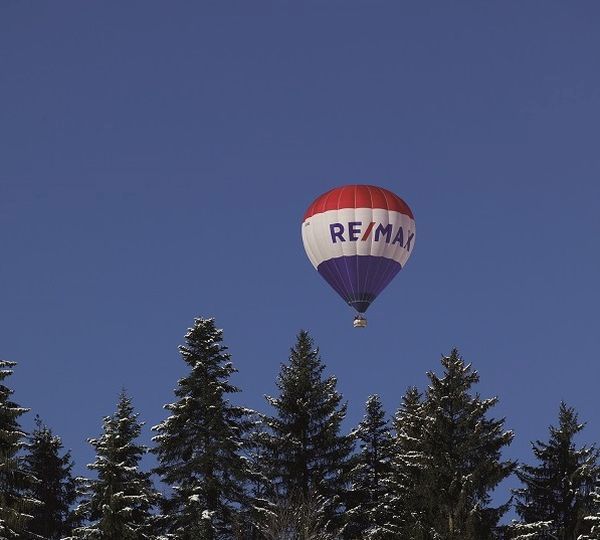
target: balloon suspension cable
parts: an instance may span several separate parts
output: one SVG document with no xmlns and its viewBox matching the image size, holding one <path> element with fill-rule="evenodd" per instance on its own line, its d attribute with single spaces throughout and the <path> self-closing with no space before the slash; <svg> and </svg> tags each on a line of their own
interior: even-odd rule
<svg viewBox="0 0 600 540">
<path fill-rule="evenodd" d="M 367 319 L 362 314 L 358 313 L 357 314 L 354 319 L 353 323 L 353 327 L 356 328 L 366 328 L 367 326 Z"/>
</svg>

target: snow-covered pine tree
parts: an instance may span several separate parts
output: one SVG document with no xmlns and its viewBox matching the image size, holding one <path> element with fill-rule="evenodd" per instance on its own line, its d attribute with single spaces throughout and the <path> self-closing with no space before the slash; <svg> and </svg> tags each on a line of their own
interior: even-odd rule
<svg viewBox="0 0 600 540">
<path fill-rule="evenodd" d="M 74 529 L 74 537 L 78 539 L 93 540 L 150 540 L 154 538 L 152 527 L 153 521 L 151 512 L 157 498 L 150 479 L 150 474 L 140 470 L 140 462 L 148 448 L 137 442 L 143 423 L 139 422 L 130 398 L 123 390 L 119 396 L 116 411 L 113 415 L 103 418 L 103 434 L 98 438 L 88 439 L 96 452 L 96 460 L 87 467 L 97 473 L 96 479 L 81 479 L 80 496 L 82 500 L 76 512 L 86 523 Z"/>
<path fill-rule="evenodd" d="M 399 538 L 409 538 L 413 540 L 423 540 L 433 538 L 429 534 L 425 512 L 427 507 L 428 491 L 424 481 L 424 471 L 428 464 L 428 458 L 423 451 L 425 417 L 421 394 L 416 387 L 409 387 L 402 398 L 401 404 L 393 419 L 393 433 L 389 473 L 383 478 L 384 493 L 379 502 L 377 510 L 379 523 L 369 531 L 368 538 L 391 540 Z"/>
<path fill-rule="evenodd" d="M 359 452 L 353 459 L 353 466 L 348 476 L 350 483 L 347 499 L 345 536 L 352 539 L 357 538 L 365 538 L 369 533 L 385 524 L 386 513 L 380 511 L 380 504 L 386 494 L 385 479 L 389 476 L 392 451 L 392 439 L 381 401 L 378 395 L 373 395 L 368 398 L 365 407 L 365 414 L 363 419 L 352 434 L 359 445 Z"/>
<path fill-rule="evenodd" d="M 595 510 L 584 518 L 588 526 L 591 527 L 590 531 L 586 534 L 579 536 L 577 540 L 600 540 L 600 488 L 597 487 L 595 491 L 591 493 L 591 498 L 594 509 Z"/>
<path fill-rule="evenodd" d="M 58 540 L 71 534 L 73 525 L 72 506 L 76 499 L 76 483 L 71 473 L 73 466 L 70 451 L 60 454 L 63 447 L 60 437 L 53 434 L 52 430 L 43 424 L 40 418 L 36 415 L 34 431 L 28 436 L 24 459 L 27 471 L 38 480 L 27 490 L 33 498 L 39 500 L 42 504 L 34 507 L 31 512 L 32 516 L 29 531 L 46 540 Z"/>
<path fill-rule="evenodd" d="M 537 461 L 537 465 L 521 465 L 516 474 L 524 486 L 514 491 L 517 501 L 515 507 L 524 524 L 548 521 L 552 523 L 551 534 L 562 540 L 574 540 L 590 530 L 591 524 L 583 518 L 592 512 L 593 504 L 591 494 L 598 480 L 599 469 L 598 462 L 598 450 L 593 446 L 576 447 L 574 437 L 583 430 L 585 424 L 579 422 L 577 412 L 562 401 L 559 410 L 558 427 L 549 427 L 550 436 L 548 442 L 537 441 L 532 444 L 533 453 Z"/>
<path fill-rule="evenodd" d="M 268 464 L 266 458 L 266 439 L 269 435 L 265 432 L 263 415 L 257 412 L 249 416 L 251 423 L 245 438 L 244 450 L 243 454 L 248 466 L 246 489 L 246 498 L 240 506 L 234 537 L 238 539 L 249 540 L 257 540 L 261 537 L 257 525 L 261 518 L 261 514 L 257 509 L 263 510 L 269 507 L 268 497 L 270 484 Z"/>
<path fill-rule="evenodd" d="M 316 495 L 303 500 L 301 496 L 297 496 L 293 499 L 281 499 L 274 502 L 259 524 L 259 539 L 264 540 L 340 540 L 342 536 L 339 530 L 332 529 L 328 515 L 331 504 L 324 496 Z"/>
<path fill-rule="evenodd" d="M 158 434 L 153 438 L 157 446 L 153 450 L 159 462 L 156 471 L 171 490 L 171 494 L 163 503 L 163 520 L 167 533 L 176 540 L 192 540 L 191 531 L 196 526 L 206 530 L 207 515 L 216 539 L 229 539 L 238 520 L 239 504 L 245 500 L 244 486 L 248 476 L 247 463 L 242 454 L 245 434 L 251 427 L 250 418 L 252 411 L 230 404 L 228 396 L 240 390 L 229 382 L 231 375 L 236 372 L 222 343 L 222 330 L 216 328 L 214 319 L 197 318 L 185 337 L 187 343 L 180 347 L 181 356 L 190 369 L 190 373 L 180 380 L 175 390 L 176 402 L 164 406 L 172 415 L 152 429 Z"/>
<path fill-rule="evenodd" d="M 21 407 L 11 400 L 13 391 L 2 382 L 13 373 L 14 362 L 0 360 L 0 540 L 23 539 L 32 511 L 40 503 L 26 492 L 35 480 L 27 471 L 19 452 L 23 446 L 25 434 L 22 430 L 18 421 L 19 417 L 30 410 Z"/>
<path fill-rule="evenodd" d="M 288 365 L 283 364 L 276 383 L 281 393 L 276 397 L 267 396 L 267 400 L 275 410 L 275 415 L 264 417 L 268 433 L 265 458 L 268 462 L 272 500 L 284 500 L 293 505 L 295 501 L 308 501 L 311 497 L 322 496 L 331 506 L 326 514 L 335 521 L 336 508 L 345 490 L 347 473 L 353 442 L 351 437 L 340 433 L 347 406 L 342 403 L 342 395 L 336 390 L 337 381 L 335 377 L 323 378 L 324 365 L 312 339 L 306 331 L 299 331 L 294 349 L 292 347 Z"/>
<path fill-rule="evenodd" d="M 485 540 L 493 537 L 501 515 L 507 510 L 507 504 L 496 508 L 490 506 L 490 492 L 515 469 L 514 461 L 501 461 L 501 450 L 513 440 L 513 432 L 503 430 L 504 419 L 497 420 L 488 418 L 489 411 L 497 402 L 497 398 L 483 399 L 477 394 L 471 394 L 472 387 L 479 381 L 479 374 L 463 361 L 457 350 L 453 349 L 450 356 L 442 356 L 443 376 L 439 377 L 433 372 L 427 373 L 430 381 L 423 405 L 423 412 L 425 420 L 422 436 L 422 452 L 429 457 L 427 467 L 423 469 L 423 488 L 427 490 L 424 512 L 426 529 L 432 530 L 447 540 Z"/>
<path fill-rule="evenodd" d="M 552 534 L 552 523 L 548 521 L 544 522 L 526 523 L 520 523 L 513 521 L 510 525 L 505 527 L 505 534 L 501 537 L 507 540 L 555 540 L 557 537 Z"/>
</svg>

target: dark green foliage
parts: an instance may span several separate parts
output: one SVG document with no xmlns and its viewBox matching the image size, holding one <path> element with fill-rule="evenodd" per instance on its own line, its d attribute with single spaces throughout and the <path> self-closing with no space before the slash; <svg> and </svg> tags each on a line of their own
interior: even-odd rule
<svg viewBox="0 0 600 540">
<path fill-rule="evenodd" d="M 264 419 L 269 433 L 266 442 L 266 453 L 265 458 L 268 462 L 271 500 L 287 500 L 289 505 L 294 505 L 294 500 L 305 501 L 314 496 L 321 496 L 330 502 L 331 509 L 329 515 L 333 518 L 334 510 L 345 491 L 346 473 L 353 444 L 351 438 L 340 434 L 341 425 L 346 413 L 346 405 L 341 403 L 342 397 L 336 390 L 337 380 L 333 377 L 323 378 L 324 366 L 309 334 L 302 330 L 298 335 L 295 347 L 291 349 L 289 363 L 282 366 L 277 382 L 280 393 L 278 397 L 267 397 L 268 401 L 275 409 L 275 415 Z"/>
<path fill-rule="evenodd" d="M 68 536 L 72 532 L 73 519 L 71 508 L 76 499 L 76 488 L 75 481 L 71 474 L 73 465 L 69 451 L 61 456 L 62 444 L 61 439 L 53 434 L 50 428 L 42 424 L 40 417 L 35 417 L 36 429 L 30 434 L 26 447 L 25 464 L 30 474 L 36 478 L 36 482 L 28 490 L 30 496 L 40 501 L 41 505 L 35 506 L 31 511 L 32 519 L 28 530 L 44 539 L 55 540 Z"/>
<path fill-rule="evenodd" d="M 12 391 L 2 382 L 13 373 L 12 369 L 17 363 L 6 361 L 0 361 L 0 540 L 22 539 L 31 517 L 31 513 L 40 502 L 27 493 L 34 481 L 33 477 L 27 471 L 19 452 L 23 445 L 25 434 L 21 429 L 18 418 L 29 410 L 19 406 L 11 400 Z"/>
<path fill-rule="evenodd" d="M 312 495 L 305 499 L 300 496 L 275 500 L 259 524 L 260 540 L 337 540 L 341 538 L 341 532 L 333 527 L 328 518 L 330 502 L 322 496 Z"/>
<path fill-rule="evenodd" d="M 575 409 L 568 407 L 564 402 L 560 404 L 558 428 L 550 426 L 550 436 L 548 442 L 536 441 L 531 445 L 538 465 L 522 465 L 516 473 L 524 486 L 515 491 L 517 512 L 525 524 L 546 521 L 551 522 L 551 533 L 560 540 L 575 540 L 582 534 L 589 531 L 591 524 L 583 518 L 592 511 L 593 503 L 591 495 L 598 478 L 598 451 L 593 447 L 584 446 L 577 448 L 573 440 L 585 425 L 579 422 Z"/>
<path fill-rule="evenodd" d="M 392 452 L 392 439 L 379 395 L 373 395 L 368 398 L 364 418 L 352 435 L 359 443 L 359 452 L 353 460 L 353 466 L 349 474 L 350 487 L 347 499 L 347 507 L 345 515 L 347 525 L 345 529 L 346 537 L 351 538 L 364 538 L 365 534 L 384 525 L 387 512 L 381 512 L 380 504 L 386 495 L 385 480 L 390 475 Z"/>
<path fill-rule="evenodd" d="M 105 417 L 103 423 L 103 433 L 99 438 L 88 440 L 96 452 L 96 460 L 87 467 L 97 472 L 97 479 L 83 479 L 80 493 L 82 501 L 77 511 L 78 515 L 87 522 L 84 526 L 75 529 L 75 537 L 92 540 L 149 540 L 153 538 L 151 509 L 157 499 L 148 474 L 139 470 L 140 460 L 147 451 L 146 447 L 136 442 L 141 432 L 142 424 L 138 420 L 129 397 L 123 391 L 119 398 L 116 412 L 111 416 Z"/>
<path fill-rule="evenodd" d="M 465 364 L 455 348 L 448 357 L 442 357 L 443 376 L 439 377 L 432 372 L 428 373 L 430 383 L 424 400 L 415 388 L 409 389 L 394 419 L 395 436 L 391 472 L 386 481 L 386 493 L 379 512 L 387 515 L 383 525 L 372 532 L 370 538 L 384 539 L 409 538 L 413 540 L 439 539 L 450 540 L 485 540 L 496 537 L 498 521 L 508 505 L 495 508 L 490 506 L 492 490 L 513 471 L 515 464 L 511 461 L 501 461 L 501 449 L 512 442 L 513 434 L 503 430 L 504 421 L 489 419 L 488 412 L 496 404 L 497 398 L 482 400 L 478 394 L 472 394 L 472 388 L 479 380 L 478 374 Z"/>
<path fill-rule="evenodd" d="M 228 381 L 235 370 L 222 343 L 222 331 L 216 328 L 213 319 L 196 319 L 186 336 L 186 345 L 180 347 L 181 356 L 190 369 L 189 374 L 180 380 L 175 392 L 178 401 L 164 406 L 172 415 L 153 429 L 158 433 L 153 439 L 156 443 L 155 453 L 159 463 L 156 471 L 171 489 L 171 493 L 163 504 L 163 522 L 168 533 L 181 540 L 192 540 L 192 529 L 219 538 L 231 538 L 234 525 L 238 520 L 238 504 L 245 502 L 244 486 L 248 477 L 246 461 L 242 455 L 245 434 L 251 427 L 248 410 L 228 403 L 228 395 L 240 391 Z"/>
<path fill-rule="evenodd" d="M 258 413 L 254 413 L 251 417 L 251 425 L 246 436 L 244 447 L 244 457 L 248 465 L 246 491 L 246 497 L 240 508 L 234 533 L 235 539 L 254 540 L 261 538 L 257 526 L 261 519 L 263 510 L 269 507 L 268 497 L 270 492 L 269 464 L 266 451 L 268 436 L 264 429 L 264 417 Z"/>
<path fill-rule="evenodd" d="M 600 471 L 596 446 L 575 446 L 574 439 L 583 428 L 574 410 L 561 403 L 558 428 L 550 427 L 549 441 L 532 443 L 537 465 L 524 465 L 516 472 L 524 487 L 514 491 L 520 522 L 498 525 L 509 504 L 492 506 L 490 493 L 517 467 L 513 461 L 502 459 L 502 451 L 513 439 L 512 432 L 504 430 L 504 420 L 490 417 L 498 398 L 482 399 L 474 389 L 480 377 L 455 349 L 442 359 L 443 375 L 428 372 L 429 385 L 423 396 L 414 386 L 407 390 L 390 428 L 378 395 L 368 398 L 364 418 L 350 436 L 340 433 L 346 410 L 335 377 L 323 377 L 325 367 L 309 333 L 301 331 L 277 379 L 278 397 L 266 397 L 274 410 L 272 417 L 230 404 L 229 398 L 240 391 L 229 380 L 236 371 L 213 319 L 196 319 L 179 351 L 189 370 L 175 388 L 176 401 L 164 406 L 171 416 L 153 428 L 158 472 L 167 489 L 162 499 L 153 489 L 150 474 L 139 470 L 146 448 L 136 442 L 142 430 L 129 398 L 122 392 L 114 415 L 104 418 L 102 436 L 90 440 L 97 457 L 88 467 L 96 472 L 97 479 L 78 479 L 79 490 L 75 492 L 70 452 L 61 453 L 61 440 L 36 417 L 36 428 L 26 443 L 18 418 L 27 411 L 11 401 L 12 391 L 3 384 L 15 363 L 0 361 L 0 540 L 410 540 L 600 540 Z M 69 512 L 77 494 L 82 500 L 75 513 Z"/>
<path fill-rule="evenodd" d="M 425 423 L 424 408 L 421 395 L 415 387 L 411 387 L 406 392 L 393 420 L 394 435 L 392 443 L 389 473 L 383 479 L 384 493 L 379 502 L 377 509 L 378 518 L 376 526 L 372 528 L 368 537 L 374 539 L 410 538 L 414 540 L 429 538 L 425 513 L 427 508 L 428 488 L 425 482 L 425 468 L 428 463 L 428 458 L 423 451 L 424 429 Z"/>
<path fill-rule="evenodd" d="M 504 419 L 497 420 L 488 418 L 488 412 L 497 403 L 497 398 L 481 399 L 479 395 L 471 393 L 472 386 L 479 381 L 479 376 L 459 355 L 455 348 L 448 357 L 442 357 L 443 376 L 439 377 L 432 372 L 427 373 L 430 381 L 423 406 L 424 421 L 421 450 L 428 458 L 427 464 L 422 470 L 422 480 L 428 496 L 423 509 L 426 530 L 433 530 L 447 540 L 483 540 L 494 537 L 496 527 L 501 516 L 507 509 L 506 505 L 496 508 L 490 506 L 490 492 L 515 469 L 515 462 L 501 460 L 501 450 L 513 440 L 513 432 L 503 430 Z"/>
<path fill-rule="evenodd" d="M 512 442 L 513 434 L 503 430 L 504 420 L 488 419 L 488 413 L 498 399 L 481 399 L 478 394 L 472 394 L 472 388 L 479 380 L 478 374 L 465 364 L 455 348 L 448 357 L 442 357 L 443 376 L 439 377 L 432 372 L 428 373 L 430 384 L 423 400 L 415 388 L 409 389 L 394 420 L 395 434 L 392 470 L 386 482 L 387 493 L 382 505 L 382 513 L 387 513 L 385 524 L 373 532 L 369 537 L 391 540 L 395 538 L 461 540 L 485 540 L 496 537 L 498 521 L 508 505 L 495 508 L 490 506 L 492 490 L 514 470 L 514 461 L 501 461 L 501 449 Z"/>
<path fill-rule="evenodd" d="M 543 521 L 531 523 L 518 523 L 514 521 L 510 526 L 504 527 L 505 531 L 505 535 L 501 537 L 508 540 L 556 540 L 556 536 L 552 535 L 553 528 L 551 522 L 543 522 Z"/>
<path fill-rule="evenodd" d="M 593 505 L 594 511 L 585 517 L 586 526 L 590 528 L 589 532 L 579 537 L 577 540 L 600 540 L 600 492 L 597 488 L 591 495 L 591 501 Z"/>
</svg>

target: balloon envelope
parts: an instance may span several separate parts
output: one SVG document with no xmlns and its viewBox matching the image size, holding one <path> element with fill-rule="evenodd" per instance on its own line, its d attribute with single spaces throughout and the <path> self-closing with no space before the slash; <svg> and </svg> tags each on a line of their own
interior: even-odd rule
<svg viewBox="0 0 600 540">
<path fill-rule="evenodd" d="M 346 302 L 360 313 L 364 313 L 373 301 L 403 267 L 409 258 L 415 243 L 415 223 L 413 213 L 405 202 L 392 192 L 380 187 L 369 185 L 348 185 L 333 189 L 317 198 L 306 211 L 301 228 L 303 242 L 308 258 L 319 273 Z"/>
</svg>

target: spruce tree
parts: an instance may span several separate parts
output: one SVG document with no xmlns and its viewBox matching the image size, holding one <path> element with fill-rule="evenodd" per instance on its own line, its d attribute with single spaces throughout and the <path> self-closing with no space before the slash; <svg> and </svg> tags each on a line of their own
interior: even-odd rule
<svg viewBox="0 0 600 540">
<path fill-rule="evenodd" d="M 383 478 L 384 494 L 380 499 L 377 510 L 379 519 L 377 524 L 369 533 L 368 538 L 390 540 L 400 538 L 409 538 L 413 540 L 430 539 L 425 513 L 428 499 L 428 491 L 424 479 L 424 472 L 428 464 L 428 457 L 424 452 L 424 430 L 425 422 L 424 407 L 421 394 L 416 387 L 409 387 L 402 398 L 401 404 L 393 419 L 393 434 L 389 473 Z"/>
<path fill-rule="evenodd" d="M 280 392 L 278 397 L 267 397 L 268 402 L 275 410 L 275 416 L 264 417 L 269 434 L 267 441 L 266 455 L 269 465 L 271 496 L 272 500 L 283 500 L 285 505 L 303 504 L 314 497 L 320 496 L 329 503 L 330 507 L 326 513 L 330 519 L 335 519 L 335 510 L 345 491 L 347 470 L 353 446 L 352 438 L 339 432 L 348 407 L 342 403 L 342 396 L 336 389 L 337 381 L 335 377 L 323 378 L 324 365 L 312 339 L 306 331 L 298 333 L 296 345 L 292 348 L 288 364 L 282 365 L 277 381 Z"/>
<path fill-rule="evenodd" d="M 588 515 L 584 518 L 587 525 L 590 529 L 588 533 L 580 536 L 577 540 L 600 540 L 600 488 L 597 488 L 591 495 L 591 501 L 594 508 L 593 512 Z"/>
<path fill-rule="evenodd" d="M 164 406 L 172 415 L 152 429 L 158 433 L 153 439 L 156 444 L 154 451 L 159 462 L 156 471 L 171 490 L 171 495 L 164 501 L 163 520 L 167 533 L 177 540 L 191 540 L 197 538 L 231 538 L 238 519 L 238 507 L 245 500 L 244 487 L 248 475 L 246 461 L 242 455 L 245 434 L 250 428 L 250 411 L 229 403 L 229 396 L 240 391 L 230 381 L 231 375 L 236 372 L 222 343 L 222 330 L 216 328 L 214 320 L 198 318 L 185 336 L 186 344 L 180 347 L 181 356 L 191 371 L 179 381 L 175 393 L 178 401 Z"/>
<path fill-rule="evenodd" d="M 11 400 L 13 391 L 2 382 L 13 373 L 12 367 L 16 366 L 16 362 L 0 361 L 0 540 L 23 539 L 31 517 L 31 513 L 40 502 L 27 493 L 35 480 L 28 472 L 19 453 L 24 444 L 25 433 L 21 429 L 18 418 L 30 410 L 21 407 Z"/>
<path fill-rule="evenodd" d="M 256 412 L 249 417 L 251 423 L 245 438 L 244 450 L 243 454 L 248 466 L 246 489 L 246 498 L 240 507 L 235 534 L 235 539 L 255 540 L 261 537 L 257 525 L 261 518 L 261 512 L 269 506 L 268 496 L 270 489 L 269 467 L 266 457 L 266 442 L 268 435 L 265 431 L 263 415 Z"/>
<path fill-rule="evenodd" d="M 70 452 L 60 453 L 63 447 L 60 437 L 54 435 L 51 429 L 44 425 L 37 415 L 35 421 L 36 427 L 33 432 L 29 435 L 24 459 L 28 472 L 38 480 L 29 489 L 30 496 L 40 501 L 41 505 L 35 506 L 32 511 L 32 518 L 29 531 L 46 540 L 57 540 L 71 534 L 73 522 L 73 518 L 71 508 L 76 499 L 76 486 L 75 481 L 71 473 L 73 466 Z"/>
<path fill-rule="evenodd" d="M 551 522 L 551 534 L 561 540 L 576 540 L 578 536 L 589 531 L 591 524 L 583 518 L 592 511 L 593 503 L 591 495 L 598 478 L 598 452 L 594 446 L 585 446 L 577 447 L 574 442 L 575 436 L 583 430 L 585 424 L 578 422 L 578 416 L 574 409 L 561 402 L 559 410 L 558 427 L 549 427 L 550 436 L 547 442 L 537 441 L 532 444 L 533 453 L 538 463 L 534 465 L 522 465 L 517 472 L 518 477 L 525 486 L 515 491 L 517 501 L 515 507 L 524 524 L 534 524 L 538 522 Z"/>
<path fill-rule="evenodd" d="M 301 496 L 284 499 L 279 499 L 275 501 L 258 525 L 261 540 L 338 540 L 342 538 L 341 531 L 334 528 L 332 529 L 329 515 L 331 504 L 324 496 L 315 495 L 303 500 Z"/>
<path fill-rule="evenodd" d="M 115 414 L 103 418 L 103 434 L 98 438 L 88 439 L 96 452 L 96 460 L 87 467 L 97 473 L 97 479 L 82 479 L 80 494 L 82 501 L 76 513 L 87 522 L 74 530 L 75 538 L 90 540 L 149 540 L 153 538 L 151 510 L 155 502 L 156 494 L 152 486 L 149 473 L 140 470 L 140 461 L 148 449 L 136 441 L 140 435 L 143 424 L 139 422 L 130 399 L 124 391 L 120 394 Z"/>
<path fill-rule="evenodd" d="M 519 523 L 514 520 L 510 526 L 505 527 L 505 534 L 503 538 L 514 540 L 556 540 L 556 536 L 552 535 L 552 523 L 548 521 L 544 522 L 526 523 Z"/>
<path fill-rule="evenodd" d="M 426 467 L 421 469 L 419 491 L 428 495 L 420 500 L 423 506 L 418 513 L 419 518 L 424 520 L 421 527 L 427 534 L 450 540 L 485 540 L 496 536 L 498 522 L 508 505 L 497 507 L 490 506 L 492 490 L 515 469 L 514 461 L 501 461 L 501 450 L 513 440 L 513 432 L 503 430 L 504 419 L 490 419 L 487 414 L 497 402 L 497 398 L 483 399 L 476 393 L 472 394 L 472 388 L 479 380 L 479 375 L 460 356 L 457 350 L 453 349 L 450 356 L 442 356 L 443 376 L 439 377 L 433 372 L 427 373 L 430 382 L 423 404 L 423 423 L 420 443 L 416 446 L 427 458 Z"/>
<path fill-rule="evenodd" d="M 379 511 L 379 505 L 386 494 L 385 481 L 390 472 L 392 452 L 392 439 L 381 401 L 378 395 L 371 395 L 366 402 L 364 417 L 352 435 L 359 444 L 359 452 L 353 460 L 353 466 L 349 474 L 350 485 L 347 508 L 345 515 L 347 523 L 344 534 L 349 538 L 363 538 L 368 534 L 384 524 L 385 514 Z"/>
</svg>

